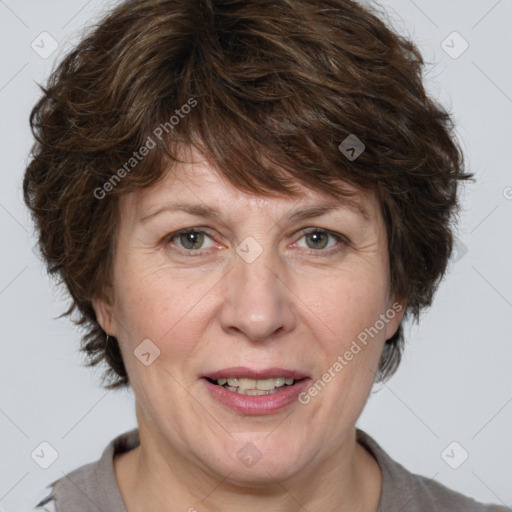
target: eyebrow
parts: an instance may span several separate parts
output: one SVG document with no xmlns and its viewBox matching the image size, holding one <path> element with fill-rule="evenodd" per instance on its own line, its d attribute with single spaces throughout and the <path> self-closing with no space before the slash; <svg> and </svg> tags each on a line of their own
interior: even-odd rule
<svg viewBox="0 0 512 512">
<path fill-rule="evenodd" d="M 342 208 L 348 208 L 354 211 L 368 222 L 371 217 L 367 209 L 359 201 L 342 199 L 343 201 L 331 202 L 315 205 L 298 207 L 287 214 L 285 218 L 290 221 L 302 220 L 321 216 L 332 211 L 338 210 Z M 175 202 L 166 204 L 154 211 L 143 217 L 138 222 L 145 223 L 151 219 L 164 212 L 174 212 L 181 211 L 195 216 L 207 218 L 222 219 L 222 212 L 215 207 L 204 204 L 196 204 L 180 202 Z"/>
</svg>

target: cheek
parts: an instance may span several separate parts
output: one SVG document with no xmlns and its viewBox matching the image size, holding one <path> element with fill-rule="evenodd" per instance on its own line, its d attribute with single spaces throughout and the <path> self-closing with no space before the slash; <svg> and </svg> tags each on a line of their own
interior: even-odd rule
<svg viewBox="0 0 512 512">
<path fill-rule="evenodd" d="M 316 312 L 318 328 L 325 332 L 327 338 L 334 341 L 329 343 L 330 348 L 329 352 L 337 352 L 342 351 L 365 330 L 374 326 L 380 315 L 386 312 L 388 297 L 388 282 L 386 273 L 361 270 L 344 272 L 329 280 L 314 295 L 309 292 L 309 303 L 312 311 Z"/>
<path fill-rule="evenodd" d="M 160 363 L 169 360 L 170 366 L 178 366 L 192 352 L 201 336 L 202 320 L 207 314 L 206 308 L 209 301 L 204 297 L 211 286 L 206 280 L 186 278 L 175 273 L 171 276 L 168 269 L 132 264 L 129 271 L 119 265 L 119 275 L 123 274 L 123 279 L 118 281 L 117 292 L 118 302 L 115 315 L 122 325 L 121 334 L 124 350 L 132 352 L 144 340 L 149 339 L 155 343 L 160 351 Z"/>
<path fill-rule="evenodd" d="M 327 308 L 330 328 L 336 335 L 330 335 L 331 342 L 324 347 L 327 355 L 324 373 L 319 377 L 323 381 L 329 381 L 326 400 L 332 403 L 332 408 L 340 411 L 345 407 L 356 418 L 372 387 L 380 360 L 386 337 L 386 323 L 381 320 L 381 315 L 386 315 L 388 304 L 388 276 L 384 265 L 368 266 L 353 272 L 348 272 L 336 279 L 329 288 L 328 296 L 323 298 L 323 305 Z"/>
<path fill-rule="evenodd" d="M 335 334 L 330 333 L 323 343 L 324 356 L 320 369 L 321 373 L 316 375 L 317 388 L 325 411 L 336 412 L 329 416 L 335 429 L 343 425 L 345 421 L 356 421 L 360 414 L 374 383 L 385 341 L 385 325 L 380 318 L 386 312 L 387 296 L 377 287 L 361 285 L 360 280 L 357 289 L 353 289 L 351 294 L 339 294 L 340 298 L 329 297 L 332 311 L 330 328 Z"/>
</svg>

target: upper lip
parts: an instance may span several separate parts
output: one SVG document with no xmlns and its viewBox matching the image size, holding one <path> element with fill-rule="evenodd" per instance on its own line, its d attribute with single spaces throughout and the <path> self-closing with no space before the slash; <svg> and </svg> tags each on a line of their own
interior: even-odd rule
<svg viewBox="0 0 512 512">
<path fill-rule="evenodd" d="M 309 376 L 307 374 L 298 370 L 292 370 L 276 367 L 261 369 L 255 369 L 242 366 L 235 367 L 231 367 L 209 372 L 201 377 L 214 380 L 231 377 L 246 378 L 258 380 L 276 377 L 287 378 L 294 378 L 296 381 Z"/>
</svg>

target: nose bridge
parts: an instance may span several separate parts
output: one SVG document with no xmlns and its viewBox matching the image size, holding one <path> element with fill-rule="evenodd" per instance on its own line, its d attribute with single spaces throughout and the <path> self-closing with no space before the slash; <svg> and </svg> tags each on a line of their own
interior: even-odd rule
<svg viewBox="0 0 512 512">
<path fill-rule="evenodd" d="M 222 328 L 228 331 L 240 331 L 252 340 L 266 340 L 278 331 L 286 331 L 291 329 L 294 319 L 293 309 L 287 289 L 283 282 L 277 277 L 281 263 L 276 253 L 270 245 L 270 237 L 265 239 L 269 245 L 265 246 L 252 237 L 247 237 L 236 249 L 233 266 L 227 285 L 225 298 L 221 315 Z"/>
</svg>

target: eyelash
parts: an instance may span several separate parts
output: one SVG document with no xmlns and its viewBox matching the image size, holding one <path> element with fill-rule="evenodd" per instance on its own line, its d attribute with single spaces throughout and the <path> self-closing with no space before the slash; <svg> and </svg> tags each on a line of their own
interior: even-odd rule
<svg viewBox="0 0 512 512">
<path fill-rule="evenodd" d="M 319 233 L 331 236 L 339 242 L 341 242 L 341 247 L 338 243 L 337 246 L 328 249 L 313 249 L 307 250 L 307 253 L 316 256 L 314 257 L 334 254 L 343 249 L 349 242 L 345 236 L 335 232 L 321 228 L 305 228 L 301 233 L 300 241 L 305 236 L 314 233 Z M 204 234 L 210 238 L 212 237 L 202 228 L 187 228 L 168 235 L 165 239 L 165 244 L 171 244 L 172 240 L 182 235 L 189 233 L 199 233 Z M 180 252 L 188 257 L 198 257 L 208 252 L 208 249 L 196 249 L 194 250 L 177 247 Z"/>
</svg>

